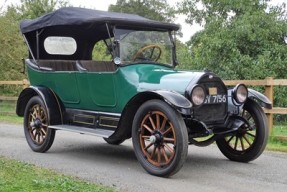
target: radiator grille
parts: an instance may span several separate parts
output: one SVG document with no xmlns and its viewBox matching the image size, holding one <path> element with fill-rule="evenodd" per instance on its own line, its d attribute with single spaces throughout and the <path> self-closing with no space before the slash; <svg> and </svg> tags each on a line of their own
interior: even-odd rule
<svg viewBox="0 0 287 192">
<path fill-rule="evenodd" d="M 195 108 L 193 113 L 194 117 L 195 118 L 207 124 L 212 123 L 216 121 L 223 121 L 226 116 L 227 110 L 227 101 L 226 103 L 206 104 L 203 105 L 198 108 Z M 210 88 L 217 88 L 217 94 L 223 95 L 227 95 L 227 90 L 224 84 L 220 78 L 216 77 L 211 78 L 211 79 L 207 76 L 206 76 L 199 80 L 198 84 L 202 85 L 207 91 Z"/>
</svg>

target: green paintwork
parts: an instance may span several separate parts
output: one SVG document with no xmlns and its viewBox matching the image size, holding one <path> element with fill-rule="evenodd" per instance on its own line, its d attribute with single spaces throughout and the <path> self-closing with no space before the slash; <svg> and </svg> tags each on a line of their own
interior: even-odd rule
<svg viewBox="0 0 287 192">
<path fill-rule="evenodd" d="M 124 108 L 130 99 L 140 92 L 146 91 L 163 90 L 171 90 L 183 94 L 190 81 L 203 72 L 178 71 L 168 67 L 160 65 L 146 64 L 135 64 L 118 68 L 116 72 L 103 72 L 99 73 L 95 72 L 58 72 L 36 71 L 30 68 L 28 69 L 28 73 L 31 85 L 42 86 L 48 87 L 56 93 L 67 108 L 71 108 L 87 110 L 98 111 L 121 113 Z"/>
</svg>

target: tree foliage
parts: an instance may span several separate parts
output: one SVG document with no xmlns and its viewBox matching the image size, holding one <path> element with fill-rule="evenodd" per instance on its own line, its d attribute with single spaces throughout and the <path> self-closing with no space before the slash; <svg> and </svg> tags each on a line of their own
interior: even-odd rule
<svg viewBox="0 0 287 192">
<path fill-rule="evenodd" d="M 17 9 L 21 18 L 29 19 L 33 19 L 53 11 L 57 8 L 67 6 L 67 1 L 61 0 L 21 0 L 21 5 L 16 7 L 18 8 Z"/>
<path fill-rule="evenodd" d="M 262 0 L 247 0 L 241 1 L 219 0 L 215 1 L 211 0 L 184 0 L 179 9 L 187 15 L 187 22 L 191 24 L 198 23 L 205 27 L 203 30 L 195 34 L 188 43 L 191 50 L 192 59 L 188 67 L 194 69 L 199 69 L 208 68 L 226 79 L 263 79 L 269 76 L 279 79 L 287 79 L 286 66 L 287 68 L 287 47 L 286 43 L 287 31 L 286 5 L 284 4 L 277 6 L 271 6 L 270 1 Z M 286 91 L 286 87 L 275 90 L 275 106 L 287 106 Z"/>
<path fill-rule="evenodd" d="M 175 13 L 174 8 L 170 6 L 167 2 L 167 0 L 117 0 L 116 4 L 114 5 L 110 5 L 109 7 L 109 11 L 119 12 L 137 14 L 144 17 L 155 20 L 161 21 L 170 22 L 174 21 L 175 17 Z"/>
<path fill-rule="evenodd" d="M 20 80 L 27 77 L 22 73 L 23 69 L 23 64 L 22 59 L 27 57 L 28 53 L 26 45 L 25 45 L 19 29 L 19 21 L 22 19 L 32 19 L 54 10 L 60 6 L 66 5 L 65 1 L 59 0 L 21 0 L 22 5 L 11 5 L 6 8 L 0 7 L 0 51 L 0 80 Z M 4 92 L 13 95 L 17 95 L 15 88 L 0 87 L 0 92 Z"/>
<path fill-rule="evenodd" d="M 267 76 L 271 76 L 275 78 L 287 78 L 287 74 L 282 71 L 286 66 L 287 60 L 287 47 L 284 39 L 287 35 L 287 24 L 283 11 L 284 5 L 281 7 L 272 7 L 268 6 L 267 1 L 253 0 L 238 1 L 220 0 L 216 1 L 208 0 L 185 0 L 182 5 L 181 10 L 185 12 L 188 17 L 187 21 L 191 24 L 195 22 L 205 26 L 205 29 L 194 35 L 189 42 L 192 52 L 193 59 L 190 67 L 198 69 L 201 68 L 207 68 L 217 73 L 227 79 L 263 79 Z M 202 5 L 201 9 L 195 6 L 200 1 Z"/>
</svg>

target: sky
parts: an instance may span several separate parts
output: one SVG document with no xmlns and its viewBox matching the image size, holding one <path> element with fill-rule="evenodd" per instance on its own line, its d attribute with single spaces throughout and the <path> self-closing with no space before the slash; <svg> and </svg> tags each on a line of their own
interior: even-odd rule
<svg viewBox="0 0 287 192">
<path fill-rule="evenodd" d="M 107 11 L 110 4 L 115 4 L 117 0 L 66 0 L 73 6 L 78 7 L 78 6 L 100 10 Z M 192 26 L 186 23 L 185 22 L 185 16 L 181 15 L 176 19 L 175 23 L 181 25 L 182 29 L 183 37 L 179 39 L 184 42 L 188 41 L 193 34 L 202 29 L 199 25 L 194 25 Z M 0 0 L 0 6 L 1 8 L 3 4 L 8 5 L 12 3 L 20 3 L 20 0 Z M 276 5 L 277 5 L 287 1 L 285 0 L 271 0 L 271 4 Z M 180 0 L 167 0 L 167 2 L 171 5 L 176 5 L 176 3 L 182 1 Z"/>
</svg>

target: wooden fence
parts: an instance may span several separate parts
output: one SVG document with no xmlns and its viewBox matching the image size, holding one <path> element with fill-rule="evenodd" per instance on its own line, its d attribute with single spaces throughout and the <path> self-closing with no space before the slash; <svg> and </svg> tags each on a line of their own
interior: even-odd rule
<svg viewBox="0 0 287 192">
<path fill-rule="evenodd" d="M 287 86 L 287 79 L 273 79 L 272 77 L 268 77 L 263 80 L 226 80 L 224 81 L 225 85 L 230 86 L 235 85 L 239 83 L 243 83 L 248 86 L 264 86 L 265 88 L 265 94 L 273 104 L 274 93 L 273 95 L 273 87 L 276 86 Z M 268 120 L 268 125 L 271 133 L 273 126 L 273 114 L 287 114 L 287 108 L 278 107 L 274 107 L 273 105 L 273 107 L 271 110 L 265 109 L 264 110 L 267 116 Z"/>
<path fill-rule="evenodd" d="M 272 103 L 273 101 L 273 87 L 276 86 L 287 86 L 287 79 L 274 79 L 271 77 L 267 77 L 266 79 L 262 80 L 226 80 L 224 81 L 225 85 L 229 86 L 233 86 L 239 83 L 243 83 L 248 86 L 264 86 L 265 88 L 265 95 L 269 98 Z M 274 107 L 270 110 L 264 109 L 266 114 L 267 114 L 268 122 L 270 130 L 271 132 L 273 125 L 273 114 L 287 114 L 287 108 L 278 107 Z M 21 86 L 24 88 L 29 86 L 29 81 L 25 79 L 21 81 L 0 81 L 0 85 L 16 85 Z M 17 100 L 17 97 L 9 97 L 1 96 L 0 94 L 0 100 Z"/>
<path fill-rule="evenodd" d="M 23 88 L 23 89 L 29 86 L 30 85 L 28 80 L 26 79 L 21 80 L 23 81 L 0 81 L 0 85 L 9 85 L 22 86 Z M 0 94 L 0 100 L 16 101 L 17 99 L 17 97 L 13 97 L 1 96 Z"/>
</svg>

